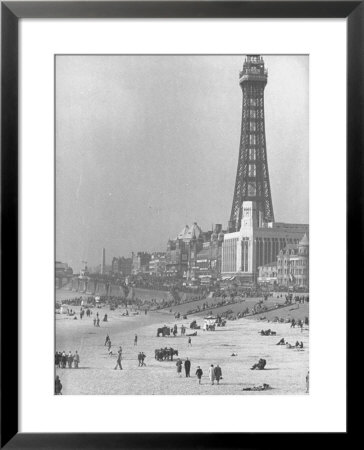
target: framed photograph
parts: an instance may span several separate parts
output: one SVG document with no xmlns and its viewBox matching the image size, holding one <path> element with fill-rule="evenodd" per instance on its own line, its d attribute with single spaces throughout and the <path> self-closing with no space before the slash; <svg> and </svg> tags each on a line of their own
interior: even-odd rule
<svg viewBox="0 0 364 450">
<path fill-rule="evenodd" d="M 347 438 L 347 301 L 360 276 L 360 264 L 354 262 L 362 235 L 362 160 L 363 30 L 364 8 L 361 1 L 223 2 L 122 2 L 7 2 L 1 3 L 2 69 L 1 100 L 1 213 L 1 446 L 7 448 L 162 448 L 172 444 L 177 448 L 222 448 L 248 446 L 297 432 L 304 443 L 312 433 L 339 433 L 338 438 Z"/>
</svg>

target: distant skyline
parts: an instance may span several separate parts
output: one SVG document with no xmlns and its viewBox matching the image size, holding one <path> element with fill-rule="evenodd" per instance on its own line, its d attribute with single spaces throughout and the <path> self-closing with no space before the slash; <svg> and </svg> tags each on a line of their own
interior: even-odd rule
<svg viewBox="0 0 364 450">
<path fill-rule="evenodd" d="M 242 93 L 237 79 L 245 58 L 245 54 L 229 56 L 56 56 L 56 259 L 67 263 L 77 272 L 82 266 L 82 261 L 88 261 L 89 267 L 101 264 L 102 247 L 106 248 L 106 264 L 110 265 L 113 256 L 131 256 L 132 251 L 165 251 L 168 238 L 175 238 L 185 225 L 197 222 L 204 231 L 211 230 L 212 224 L 221 223 L 226 230 L 230 214 L 238 160 L 241 125 Z M 268 83 L 265 89 L 265 116 L 267 153 L 274 211 L 276 222 L 309 223 L 309 87 L 309 56 L 263 56 L 268 72 Z"/>
</svg>

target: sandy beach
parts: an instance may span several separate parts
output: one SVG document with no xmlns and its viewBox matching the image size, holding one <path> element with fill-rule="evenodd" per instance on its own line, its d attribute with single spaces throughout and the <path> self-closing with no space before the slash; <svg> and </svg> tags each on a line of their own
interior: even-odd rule
<svg viewBox="0 0 364 450">
<path fill-rule="evenodd" d="M 121 316 L 125 309 L 112 310 L 106 309 L 93 309 L 94 316 L 98 312 L 101 320 L 107 313 L 109 322 L 100 322 L 100 327 L 93 327 L 93 316 L 80 320 L 79 313 L 76 320 L 66 315 L 56 315 L 56 351 L 78 351 L 81 360 L 79 369 L 56 369 L 63 386 L 63 395 L 80 395 L 89 394 L 98 395 L 133 394 L 154 395 L 164 394 L 173 395 L 187 394 L 194 395 L 206 394 L 227 395 L 245 394 L 250 395 L 294 394 L 305 394 L 306 390 L 305 378 L 309 364 L 309 342 L 308 329 L 290 328 L 290 324 L 274 323 L 260 320 L 242 319 L 227 322 L 226 327 L 219 327 L 214 331 L 197 330 L 198 335 L 192 338 L 192 346 L 188 346 L 188 337 L 180 335 L 180 328 L 183 323 L 187 328 L 187 333 L 194 332 L 188 327 L 192 320 L 196 319 L 199 325 L 203 325 L 203 317 L 196 315 L 188 316 L 187 320 L 175 319 L 173 314 L 165 311 L 142 313 L 138 315 Z M 162 347 L 172 347 L 178 350 L 180 359 L 185 360 L 187 356 L 191 361 L 191 378 L 186 378 L 183 370 L 181 379 L 177 374 L 175 361 L 157 361 L 154 357 L 154 350 Z M 116 355 L 109 356 L 104 343 L 108 333 L 112 342 L 112 351 L 116 354 L 120 344 L 123 350 L 122 371 L 114 369 L 116 362 Z M 208 369 L 211 364 L 219 364 L 222 369 L 223 378 L 220 384 L 212 386 L 208 378 Z M 171 326 L 177 324 L 179 334 L 175 337 L 157 337 L 156 330 L 165 324 Z M 305 348 L 298 350 L 275 345 L 283 337 L 293 345 L 297 340 L 303 342 Z M 268 383 L 273 389 L 261 392 L 243 391 L 243 389 Z M 267 361 L 266 370 L 250 370 L 250 367 L 262 357 Z M 146 367 L 138 367 L 137 355 L 142 350 L 146 355 Z M 277 336 L 261 336 L 258 331 L 269 328 L 277 332 Z M 203 370 L 202 384 L 199 386 L 195 374 L 198 364 Z M 68 297 L 60 291 L 56 297 L 70 298 L 77 295 L 68 291 Z M 134 335 L 138 334 L 138 345 L 134 346 Z M 80 308 L 71 306 L 77 313 Z"/>
</svg>

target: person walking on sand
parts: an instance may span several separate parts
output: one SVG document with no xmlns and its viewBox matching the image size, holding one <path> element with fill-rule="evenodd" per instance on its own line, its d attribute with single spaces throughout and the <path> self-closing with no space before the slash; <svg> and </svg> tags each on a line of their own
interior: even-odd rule
<svg viewBox="0 0 364 450">
<path fill-rule="evenodd" d="M 186 362 L 185 360 L 184 365 L 186 377 L 190 377 L 190 374 L 191 362 L 188 357 L 187 359 L 186 357 Z"/>
<path fill-rule="evenodd" d="M 222 377 L 222 371 L 219 365 L 217 364 L 214 370 L 214 374 L 217 382 L 218 385 L 219 383 L 219 381 Z"/>
<path fill-rule="evenodd" d="M 74 366 L 77 370 L 78 368 L 78 366 L 80 362 L 80 358 L 78 353 L 79 352 L 75 351 L 74 360 Z"/>
<path fill-rule="evenodd" d="M 111 348 L 111 341 L 109 338 L 108 345 L 108 352 L 110 352 Z"/>
<path fill-rule="evenodd" d="M 138 340 L 137 334 L 135 334 L 134 341 L 134 346 L 138 345 L 137 344 L 137 340 Z"/>
<path fill-rule="evenodd" d="M 201 384 L 201 380 L 203 373 L 202 368 L 201 370 L 200 366 L 198 366 L 196 371 L 196 375 L 198 379 L 198 383 Z"/>
<path fill-rule="evenodd" d="M 306 377 L 306 393 L 309 393 L 309 372 L 308 370 Z"/>
<path fill-rule="evenodd" d="M 145 356 L 144 352 L 141 352 L 141 366 L 146 366 L 146 362 L 145 364 L 144 359 L 146 358 L 146 354 Z"/>
<path fill-rule="evenodd" d="M 181 362 L 180 358 L 178 358 L 176 363 L 177 369 L 177 373 L 181 378 L 182 374 L 181 376 L 182 368 L 182 360 Z"/>
<path fill-rule="evenodd" d="M 210 380 L 212 385 L 214 385 L 215 376 L 214 367 L 211 363 L 211 365 L 209 369 L 209 378 Z"/>
<path fill-rule="evenodd" d="M 189 337 L 188 342 L 188 346 L 192 346 L 192 342 L 191 337 Z"/>
<path fill-rule="evenodd" d="M 100 327 L 100 320 L 101 319 L 97 318 L 97 327 Z"/>
<path fill-rule="evenodd" d="M 104 346 L 106 346 L 110 340 L 110 338 L 108 334 L 107 335 L 105 341 Z"/>
<path fill-rule="evenodd" d="M 114 370 L 118 369 L 116 368 L 119 367 L 121 371 L 122 369 L 121 363 L 122 357 L 122 349 L 120 345 L 118 352 L 117 362 L 115 367 Z"/>
</svg>

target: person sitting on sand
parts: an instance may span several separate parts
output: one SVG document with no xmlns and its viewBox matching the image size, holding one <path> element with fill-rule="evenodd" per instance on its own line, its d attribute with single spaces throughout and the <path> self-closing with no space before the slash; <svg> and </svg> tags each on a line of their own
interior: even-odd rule
<svg viewBox="0 0 364 450">
<path fill-rule="evenodd" d="M 259 359 L 258 363 L 254 364 L 251 368 L 251 370 L 257 370 L 255 369 L 262 370 L 265 368 L 266 364 L 266 360 L 262 358 L 260 359 Z"/>
<path fill-rule="evenodd" d="M 262 386 L 255 386 L 251 388 L 252 387 L 247 388 L 243 388 L 243 391 L 262 391 L 272 389 L 269 384 L 264 383 Z"/>
<path fill-rule="evenodd" d="M 285 345 L 285 339 L 283 338 L 275 345 Z"/>
</svg>

